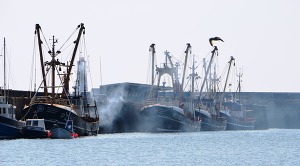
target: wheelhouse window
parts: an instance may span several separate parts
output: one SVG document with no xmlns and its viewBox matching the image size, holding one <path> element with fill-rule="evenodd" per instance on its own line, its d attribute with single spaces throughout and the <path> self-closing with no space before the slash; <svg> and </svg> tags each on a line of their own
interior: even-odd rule
<svg viewBox="0 0 300 166">
<path fill-rule="evenodd" d="M 33 121 L 33 126 L 38 126 L 38 121 Z"/>
<path fill-rule="evenodd" d="M 31 121 L 26 121 L 26 125 L 28 126 L 31 126 Z"/>
</svg>

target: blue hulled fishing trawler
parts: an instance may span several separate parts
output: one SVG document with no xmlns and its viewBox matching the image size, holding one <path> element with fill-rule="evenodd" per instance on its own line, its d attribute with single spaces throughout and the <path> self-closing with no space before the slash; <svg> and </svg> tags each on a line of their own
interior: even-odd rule
<svg viewBox="0 0 300 166">
<path fill-rule="evenodd" d="M 16 119 L 16 106 L 13 105 L 8 102 L 8 98 L 6 94 L 6 59 L 5 61 L 6 55 L 6 50 L 5 37 L 4 39 L 4 55 L 3 53 L 4 61 L 4 66 L 3 64 L 4 70 L 4 88 L 2 92 L 4 93 L 4 94 L 0 96 L 0 139 L 7 139 L 20 138 L 21 136 L 21 128 L 26 125 L 24 121 L 20 121 Z"/>
</svg>

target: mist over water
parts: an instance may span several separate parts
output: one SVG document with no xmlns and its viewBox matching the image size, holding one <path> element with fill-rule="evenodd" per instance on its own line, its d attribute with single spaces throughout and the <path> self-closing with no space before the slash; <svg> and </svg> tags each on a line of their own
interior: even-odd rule
<svg viewBox="0 0 300 166">
<path fill-rule="evenodd" d="M 113 132 L 114 124 L 113 124 L 118 117 L 122 116 L 121 112 L 123 108 L 123 106 L 124 100 L 122 96 L 124 96 L 124 86 L 118 86 L 112 91 L 110 93 L 106 101 L 98 103 L 97 104 L 98 109 L 100 118 L 100 126 L 104 127 L 106 131 L 111 132 Z"/>
</svg>

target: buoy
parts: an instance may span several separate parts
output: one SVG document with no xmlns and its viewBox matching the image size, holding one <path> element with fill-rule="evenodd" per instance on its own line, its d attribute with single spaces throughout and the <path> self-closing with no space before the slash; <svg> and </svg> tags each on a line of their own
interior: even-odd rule
<svg viewBox="0 0 300 166">
<path fill-rule="evenodd" d="M 48 138 L 50 138 L 52 134 L 49 130 L 47 133 Z"/>
</svg>

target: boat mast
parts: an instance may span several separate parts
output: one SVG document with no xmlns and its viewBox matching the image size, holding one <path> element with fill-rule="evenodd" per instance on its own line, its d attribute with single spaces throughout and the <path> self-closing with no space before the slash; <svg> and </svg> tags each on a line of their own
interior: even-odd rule
<svg viewBox="0 0 300 166">
<path fill-rule="evenodd" d="M 185 75 L 187 63 L 188 54 L 191 53 L 191 47 L 190 43 L 187 43 L 187 47 L 184 53 L 185 53 L 185 57 L 184 66 L 182 80 L 181 89 L 180 96 L 182 100 L 183 98 L 183 89 L 185 77 Z"/>
<path fill-rule="evenodd" d="M 87 87 L 86 83 L 87 85 L 86 80 L 86 63 L 85 58 L 83 62 L 84 62 L 84 69 L 82 70 L 84 70 L 83 74 L 84 80 L 84 92 L 83 103 L 84 113 L 86 113 L 86 107 L 88 107 L 87 104 L 87 100 L 86 85 Z M 90 115 L 89 108 L 88 110 L 88 115 Z"/>
<path fill-rule="evenodd" d="M 216 64 L 214 64 L 214 68 L 213 79 L 211 80 L 212 82 L 212 87 L 213 85 L 212 89 L 211 96 L 213 96 L 214 99 L 216 97 L 217 89 L 217 84 L 218 86 L 217 82 L 219 81 L 219 78 L 217 78 L 216 68 Z"/>
<path fill-rule="evenodd" d="M 229 65 L 229 68 L 227 74 L 225 83 L 223 91 L 222 96 L 220 100 L 220 108 L 221 108 L 224 97 L 224 95 L 226 88 L 227 84 L 230 71 L 232 63 L 235 59 L 234 59 L 232 55 L 229 62 L 228 61 Z"/>
<path fill-rule="evenodd" d="M 44 96 L 48 96 L 48 92 L 47 87 L 45 71 L 44 66 L 43 54 L 42 47 L 42 41 L 40 37 L 40 32 L 41 28 L 39 24 L 36 24 L 35 30 L 35 34 L 37 34 L 38 38 L 38 42 L 40 57 L 41 68 L 42 72 L 44 87 Z"/>
<path fill-rule="evenodd" d="M 165 63 L 163 63 L 163 67 L 157 67 L 156 65 L 156 72 L 159 76 L 158 75 L 157 87 L 161 86 L 160 85 L 160 83 L 161 77 L 165 74 L 169 74 L 167 75 L 171 76 L 173 89 L 175 90 L 174 84 L 175 80 L 174 82 L 174 76 L 176 71 L 176 67 L 175 69 L 174 66 L 168 51 L 167 50 L 164 52 L 166 57 L 165 58 Z M 171 66 L 169 67 L 168 65 L 170 64 Z"/>
<path fill-rule="evenodd" d="M 239 101 L 240 99 L 241 85 L 242 80 L 241 79 L 241 78 L 243 75 L 244 74 L 240 71 L 238 75 L 237 74 L 238 78 L 238 86 L 236 92 L 238 92 L 239 95 L 238 96 Z"/>
<path fill-rule="evenodd" d="M 50 66 L 51 70 L 52 74 L 51 72 L 51 78 L 52 76 L 51 80 L 52 82 L 51 87 L 52 91 L 51 96 L 51 104 L 54 104 L 55 100 L 55 71 L 56 65 L 60 65 L 61 64 L 58 60 L 58 58 L 56 62 L 55 57 L 61 52 L 59 51 L 55 52 L 55 43 L 57 43 L 57 39 L 53 38 L 55 37 L 53 35 L 52 42 L 52 51 L 47 52 L 51 55 L 51 58 L 52 56 L 51 62 L 46 62 L 46 64 Z"/>
<path fill-rule="evenodd" d="M 151 50 L 152 56 L 152 67 L 151 71 L 152 69 L 151 74 L 152 74 L 151 79 L 151 84 L 153 87 L 154 83 L 154 65 L 155 51 L 155 44 L 151 44 L 149 50 L 150 52 Z"/>
<path fill-rule="evenodd" d="M 70 64 L 68 70 L 67 68 L 67 73 L 65 78 L 64 81 L 64 90 L 62 94 L 64 96 L 68 95 L 69 93 L 69 84 L 71 72 L 75 57 L 75 55 L 76 55 L 79 44 L 79 40 L 80 40 L 82 34 L 85 34 L 85 28 L 83 23 L 82 23 L 76 27 L 79 28 L 80 28 L 76 41 L 74 41 L 75 45 L 75 48 L 74 48 Z"/>
<path fill-rule="evenodd" d="M 4 88 L 3 86 L 4 90 L 5 103 L 7 103 L 6 94 L 6 41 L 4 37 L 4 53 L 3 51 L 4 55 L 3 53 L 4 62 L 3 60 L 4 66 L 3 64 L 4 68 Z"/>
<path fill-rule="evenodd" d="M 54 35 L 52 39 L 52 50 L 49 50 L 48 53 L 50 54 L 51 58 L 52 58 L 50 62 L 46 61 L 45 64 L 46 65 L 50 66 L 51 70 L 51 91 L 52 89 L 51 96 L 51 104 L 54 104 L 55 102 L 55 94 L 56 96 L 55 90 L 56 86 L 55 85 L 55 72 L 56 66 L 65 66 L 65 63 L 63 63 L 59 62 L 59 59 L 55 59 L 56 56 L 62 52 L 60 51 L 56 51 L 55 53 L 55 43 L 59 42 L 54 37 Z M 46 79 L 45 77 L 44 80 Z M 46 88 L 48 88 L 47 86 Z M 59 76 L 59 73 L 58 74 Z"/>
<path fill-rule="evenodd" d="M 164 53 L 165 53 L 166 57 L 166 65 L 167 63 L 167 59 L 168 59 L 172 70 L 173 69 L 174 69 L 174 65 L 172 61 L 171 56 L 168 54 L 171 53 L 166 50 Z M 174 84 L 174 74 L 175 74 L 173 70 L 173 74 L 171 74 L 172 86 L 174 90 L 175 93 L 176 89 L 175 91 L 176 86 L 175 88 Z"/>
<path fill-rule="evenodd" d="M 206 60 L 206 58 L 203 58 L 203 63 L 204 73 L 206 73 L 207 68 L 206 67 L 206 63 L 207 65 Z M 207 80 L 205 81 L 206 85 L 206 90 L 208 93 L 209 90 L 208 81 Z"/>
<path fill-rule="evenodd" d="M 57 41 L 55 43 L 54 35 L 53 37 L 52 41 L 53 39 L 52 52 L 51 56 L 52 58 L 51 64 L 52 72 L 52 88 L 51 86 L 52 90 L 52 96 L 51 94 L 52 100 L 53 101 L 55 101 L 54 100 L 55 96 L 55 62 L 54 64 L 55 60 L 55 44 Z M 53 103 L 55 102 L 52 102 L 52 105 Z"/>
<path fill-rule="evenodd" d="M 192 88 L 191 86 L 192 90 L 191 88 L 192 94 L 192 98 L 194 94 L 194 85 L 195 79 L 194 81 L 195 77 L 195 63 L 194 58 L 195 60 L 195 55 L 193 55 L 193 60 L 192 64 L 193 62 L 192 67 Z"/>
<path fill-rule="evenodd" d="M 192 69 L 192 88 L 191 103 L 192 107 L 191 107 L 193 115 L 194 120 L 195 119 L 195 115 L 194 102 L 194 86 L 195 78 L 197 77 L 194 77 L 199 75 L 195 74 L 195 55 L 193 55 L 193 60 L 192 64 L 193 62 Z"/>
<path fill-rule="evenodd" d="M 205 77 L 204 77 L 202 85 L 201 84 L 200 95 L 199 95 L 201 98 L 201 94 L 202 94 L 205 82 L 207 82 L 207 78 L 208 74 L 209 73 L 211 69 L 211 65 L 213 61 L 214 57 L 214 56 L 218 54 L 218 50 L 217 46 L 214 46 L 214 48 L 212 52 L 211 52 L 212 54 L 210 59 L 209 64 L 206 71 L 205 72 Z"/>
<path fill-rule="evenodd" d="M 213 41 L 217 41 L 219 40 L 223 42 L 224 42 L 221 38 L 217 37 L 213 37 L 215 38 L 210 38 L 209 41 L 212 47 L 213 46 L 214 48 L 212 52 L 211 52 L 212 54 L 211 58 L 209 62 L 209 64 L 206 71 L 205 72 L 205 79 L 204 77 L 203 82 L 201 86 L 199 97 L 201 98 L 201 96 L 205 82 L 206 82 L 208 73 L 209 72 L 211 71 L 211 65 L 213 61 L 215 55 L 218 55 L 218 50 L 217 46 L 215 46 L 213 45 Z"/>
</svg>

